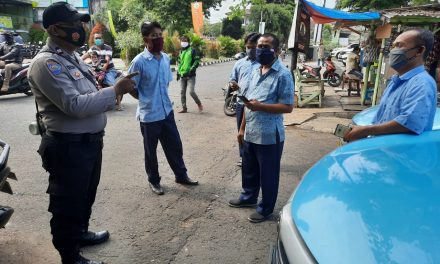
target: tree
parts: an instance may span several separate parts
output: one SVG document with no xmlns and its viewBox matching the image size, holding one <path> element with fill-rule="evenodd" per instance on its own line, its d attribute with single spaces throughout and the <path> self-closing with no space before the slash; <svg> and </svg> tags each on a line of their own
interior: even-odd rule
<svg viewBox="0 0 440 264">
<path fill-rule="evenodd" d="M 235 39 L 240 39 L 244 33 L 242 27 L 242 19 L 238 17 L 235 17 L 231 19 L 227 18 L 223 19 L 222 25 L 222 29 L 221 34 L 224 36 L 229 36 Z"/>
<path fill-rule="evenodd" d="M 215 38 L 221 35 L 222 26 L 222 22 L 211 24 L 206 20 L 205 19 L 204 25 L 202 30 L 202 34 L 205 36 L 213 37 Z"/>
<path fill-rule="evenodd" d="M 379 10 L 391 8 L 399 7 L 407 5 L 409 1 L 407 0 L 394 0 L 390 1 L 378 0 L 337 0 L 337 4 L 335 8 L 342 9 L 346 8 L 352 11 L 360 12 L 364 11 Z"/>
</svg>

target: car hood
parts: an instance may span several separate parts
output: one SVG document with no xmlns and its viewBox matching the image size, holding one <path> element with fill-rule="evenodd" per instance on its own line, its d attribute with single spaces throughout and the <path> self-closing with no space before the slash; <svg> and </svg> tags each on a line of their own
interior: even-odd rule
<svg viewBox="0 0 440 264">
<path fill-rule="evenodd" d="M 354 124 L 362 126 L 367 125 L 371 125 L 374 117 L 376 114 L 378 110 L 378 106 L 375 106 L 368 108 L 357 114 L 352 118 Z M 433 130 L 440 130 L 440 108 L 438 107 L 437 106 L 435 117 L 434 116 Z"/>
<path fill-rule="evenodd" d="M 332 263 L 390 263 L 409 264 L 440 263 L 440 131 L 431 131 L 418 135 L 391 135 L 364 139 L 342 146 L 324 157 L 307 172 L 294 194 L 292 201 L 292 218 L 308 248 L 320 264 Z"/>
</svg>

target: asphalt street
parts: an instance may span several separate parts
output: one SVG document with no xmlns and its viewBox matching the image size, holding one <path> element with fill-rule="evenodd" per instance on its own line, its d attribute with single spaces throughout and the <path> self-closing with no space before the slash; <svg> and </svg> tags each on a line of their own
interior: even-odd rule
<svg viewBox="0 0 440 264">
<path fill-rule="evenodd" d="M 333 135 L 292 128 L 287 129 L 282 162 L 280 187 L 275 216 L 268 221 L 258 224 L 252 224 L 246 219 L 254 210 L 229 208 L 228 199 L 237 198 L 241 189 L 241 170 L 235 165 L 238 159 L 235 119 L 224 115 L 222 87 L 226 84 L 234 62 L 205 66 L 198 70 L 196 90 L 206 110 L 201 115 L 197 111 L 197 107 L 191 97 L 187 96 L 189 114 L 176 114 L 176 121 L 183 141 L 184 157 L 190 177 L 199 180 L 200 186 L 186 187 L 174 183 L 174 178 L 160 146 L 158 147 L 160 171 L 165 192 L 165 196 L 157 196 L 150 191 L 144 170 L 143 147 L 139 124 L 135 118 L 137 102 L 129 96 L 125 96 L 123 102 L 125 110 L 109 112 L 105 140 L 102 175 L 91 221 L 91 230 L 109 229 L 111 235 L 110 241 L 102 245 L 83 249 L 84 255 L 92 259 L 97 259 L 112 263 L 266 263 L 270 245 L 277 240 L 276 214 L 286 202 L 303 175 L 316 161 L 336 147 L 337 140 Z M 41 139 L 28 133 L 28 123 L 35 118 L 35 99 L 24 95 L 0 96 L 0 138 L 12 146 L 9 164 L 18 177 L 18 182 L 11 182 L 14 195 L 0 194 L 0 203 L 15 208 L 15 212 L 6 228 L 0 231 L 0 263 L 17 264 L 43 263 L 48 264 L 60 263 L 58 254 L 52 245 L 49 225 L 50 215 L 47 211 L 48 197 L 46 193 L 48 174 L 42 169 L 40 158 L 36 151 Z M 180 110 L 180 85 L 174 80 L 170 86 L 170 95 L 176 111 Z"/>
</svg>

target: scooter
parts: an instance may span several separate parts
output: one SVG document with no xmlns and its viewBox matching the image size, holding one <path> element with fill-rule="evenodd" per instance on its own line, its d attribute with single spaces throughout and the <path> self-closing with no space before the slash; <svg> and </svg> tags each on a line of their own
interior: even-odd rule
<svg viewBox="0 0 440 264">
<path fill-rule="evenodd" d="M 0 154 L 0 192 L 4 192 L 9 194 L 13 194 L 12 189 L 7 179 L 17 180 L 15 175 L 7 165 L 10 150 L 10 146 L 4 142 L 0 140 L 0 149 L 2 150 Z M 4 206 L 0 205 L 0 228 L 4 228 L 7 223 L 11 217 L 14 211 L 12 207 Z"/>
<path fill-rule="evenodd" d="M 323 63 L 325 63 L 326 69 L 323 75 L 324 80 L 326 80 L 329 85 L 333 87 L 338 87 L 342 82 L 342 77 L 337 73 L 336 72 L 336 68 L 332 61 L 331 60 L 327 60 Z"/>
<path fill-rule="evenodd" d="M 222 88 L 225 97 L 224 110 L 225 115 L 230 116 L 234 116 L 236 115 L 237 97 L 238 93 L 237 89 L 235 92 L 228 84 L 223 88 Z"/>
<path fill-rule="evenodd" d="M 303 64 L 302 63 L 301 67 L 298 67 L 299 70 L 301 75 L 305 78 L 308 78 L 321 79 L 321 73 L 320 75 L 321 68 L 320 66 L 314 67 L 309 65 Z"/>
<path fill-rule="evenodd" d="M 30 64 L 22 64 L 22 65 L 19 69 L 12 71 L 12 76 L 9 84 L 9 88 L 7 92 L 1 92 L 0 90 L 0 96 L 5 95 L 15 94 L 19 93 L 23 93 L 29 96 L 32 96 L 33 94 L 30 87 L 27 76 L 28 69 Z M 4 70 L 2 70 L 0 76 L 0 88 L 3 84 L 4 78 Z"/>
</svg>

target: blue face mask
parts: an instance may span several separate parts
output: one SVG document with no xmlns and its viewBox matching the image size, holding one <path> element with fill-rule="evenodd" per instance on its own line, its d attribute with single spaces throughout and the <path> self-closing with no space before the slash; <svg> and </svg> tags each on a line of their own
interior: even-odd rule
<svg viewBox="0 0 440 264">
<path fill-rule="evenodd" d="M 98 46 L 104 45 L 102 44 L 104 43 L 102 39 L 95 39 L 95 44 Z"/>
<path fill-rule="evenodd" d="M 270 48 L 257 48 L 256 51 L 256 61 L 262 65 L 270 65 L 273 61 L 275 57 L 274 55 L 275 53 L 274 49 Z"/>
</svg>

